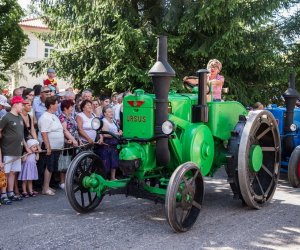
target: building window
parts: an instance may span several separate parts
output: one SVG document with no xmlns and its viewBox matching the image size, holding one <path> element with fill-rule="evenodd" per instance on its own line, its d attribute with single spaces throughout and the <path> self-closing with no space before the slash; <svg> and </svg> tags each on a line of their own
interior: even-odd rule
<svg viewBox="0 0 300 250">
<path fill-rule="evenodd" d="M 50 57 L 51 53 L 55 50 L 54 49 L 53 45 L 49 43 L 45 43 L 44 57 L 46 58 Z"/>
</svg>

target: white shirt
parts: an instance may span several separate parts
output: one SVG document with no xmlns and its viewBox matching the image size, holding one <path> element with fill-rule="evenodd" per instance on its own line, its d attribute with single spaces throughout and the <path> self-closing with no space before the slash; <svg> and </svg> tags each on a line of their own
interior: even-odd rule
<svg viewBox="0 0 300 250">
<path fill-rule="evenodd" d="M 92 127 L 91 124 L 92 120 L 95 116 L 93 113 L 91 118 L 90 118 L 86 116 L 83 112 L 80 113 L 78 113 L 78 116 L 80 116 L 83 122 L 83 123 L 82 127 L 86 134 L 94 141 L 95 141 L 97 133 Z M 85 142 L 87 141 L 85 137 L 80 136 L 80 139 Z"/>
<path fill-rule="evenodd" d="M 63 128 L 61 123 L 57 116 L 48 112 L 44 112 L 38 121 L 38 125 L 39 131 L 38 138 L 40 142 L 44 141 L 42 139 L 41 132 L 47 132 L 48 137 L 51 148 L 52 149 L 59 149 L 63 148 L 64 144 L 64 139 Z"/>
<path fill-rule="evenodd" d="M 115 122 L 114 121 L 110 122 L 105 118 L 103 118 L 103 122 L 107 125 L 108 129 L 108 131 L 114 134 L 117 134 L 118 132 L 118 128 Z"/>
<path fill-rule="evenodd" d="M 114 118 L 116 121 L 120 121 L 120 112 L 121 104 L 119 103 L 115 105 L 112 107 L 112 109 L 114 112 Z"/>
</svg>

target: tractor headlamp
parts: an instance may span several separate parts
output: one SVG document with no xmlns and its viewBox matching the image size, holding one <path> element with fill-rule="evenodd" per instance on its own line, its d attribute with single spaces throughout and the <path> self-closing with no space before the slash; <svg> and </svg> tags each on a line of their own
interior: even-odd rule
<svg viewBox="0 0 300 250">
<path fill-rule="evenodd" d="M 92 129 L 97 130 L 101 129 L 103 125 L 102 119 L 101 121 L 98 117 L 96 117 L 92 119 L 91 124 Z"/>
<path fill-rule="evenodd" d="M 295 132 L 297 129 L 297 125 L 295 124 L 291 124 L 290 126 L 290 130 L 293 132 Z"/>
<path fill-rule="evenodd" d="M 162 132 L 167 135 L 169 135 L 173 133 L 175 129 L 175 126 L 173 122 L 169 120 L 165 121 L 162 125 Z"/>
</svg>

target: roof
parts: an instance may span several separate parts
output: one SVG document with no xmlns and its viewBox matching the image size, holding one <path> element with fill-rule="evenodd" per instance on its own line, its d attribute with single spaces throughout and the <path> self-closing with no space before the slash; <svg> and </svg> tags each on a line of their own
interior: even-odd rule
<svg viewBox="0 0 300 250">
<path fill-rule="evenodd" d="M 43 21 L 41 18 L 30 18 L 22 20 L 19 24 L 21 27 L 28 27 L 44 29 L 48 29 L 48 27 Z"/>
</svg>

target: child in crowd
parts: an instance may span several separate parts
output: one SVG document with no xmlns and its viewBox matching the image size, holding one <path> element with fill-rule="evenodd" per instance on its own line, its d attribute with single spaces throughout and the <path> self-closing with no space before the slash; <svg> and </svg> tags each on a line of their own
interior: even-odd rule
<svg viewBox="0 0 300 250">
<path fill-rule="evenodd" d="M 19 180 L 22 180 L 22 191 L 23 189 L 22 196 L 25 198 L 31 197 L 35 197 L 38 193 L 34 191 L 33 192 L 33 188 L 32 181 L 38 179 L 37 162 L 39 158 L 39 153 L 38 155 L 39 147 L 38 149 L 39 142 L 35 139 L 30 139 L 27 141 L 27 145 L 31 152 L 33 152 L 28 155 L 27 155 L 25 160 L 22 164 L 22 168 L 20 173 L 19 176 Z"/>
<path fill-rule="evenodd" d="M 55 70 L 51 68 L 50 67 L 47 71 L 47 74 L 48 78 L 44 80 L 44 86 L 45 86 L 49 87 L 52 92 L 55 93 L 59 93 L 59 88 L 58 90 L 57 82 L 55 78 L 56 74 L 55 75 Z"/>
</svg>

